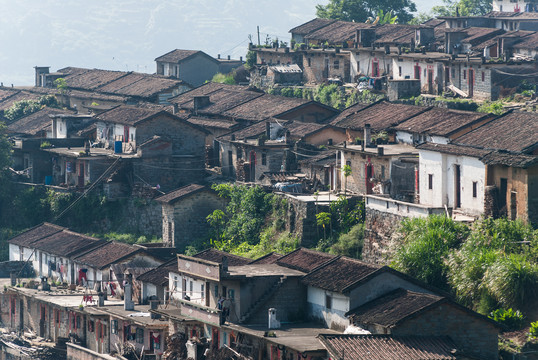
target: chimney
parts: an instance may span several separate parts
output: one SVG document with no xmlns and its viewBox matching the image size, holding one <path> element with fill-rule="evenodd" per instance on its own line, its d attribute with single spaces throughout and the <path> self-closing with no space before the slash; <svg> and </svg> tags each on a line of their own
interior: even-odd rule
<svg viewBox="0 0 538 360">
<path fill-rule="evenodd" d="M 266 132 L 265 134 L 267 138 L 267 140 L 270 140 L 271 138 L 271 126 L 270 122 L 266 122 Z"/>
<path fill-rule="evenodd" d="M 160 300 L 156 300 L 152 299 L 154 300 L 150 300 L 150 310 L 154 310 L 158 309 L 159 301 Z M 153 313 L 155 312 L 150 311 L 150 315 L 151 319 L 159 319 L 161 316 L 158 314 Z"/>
<path fill-rule="evenodd" d="M 385 45 L 384 49 L 385 47 L 385 52 L 386 54 L 390 54 L 390 47 L 389 45 Z"/>
<path fill-rule="evenodd" d="M 231 58 L 229 54 L 227 57 L 227 60 L 230 60 Z"/>
<path fill-rule="evenodd" d="M 364 137 L 363 142 L 364 142 L 366 147 L 370 147 L 371 145 L 371 129 L 370 124 L 365 124 L 364 129 Z"/>
<path fill-rule="evenodd" d="M 174 103 L 173 106 L 173 112 L 172 112 L 174 115 L 178 113 L 179 111 L 179 105 L 176 103 Z"/>
<path fill-rule="evenodd" d="M 277 313 L 275 308 L 270 308 L 268 311 L 268 329 L 276 329 L 280 328 L 280 323 L 277 319 L 276 317 Z"/>
<path fill-rule="evenodd" d="M 44 291 L 49 291 L 50 289 L 48 282 L 48 278 L 46 277 L 41 277 L 41 290 Z"/>
<path fill-rule="evenodd" d="M 240 57 L 240 62 L 244 61 L 243 60 L 243 57 L 241 55 Z"/>
<path fill-rule="evenodd" d="M 379 147 L 378 146 L 377 151 L 378 156 L 383 156 L 384 154 L 384 149 L 383 147 Z"/>
<path fill-rule="evenodd" d="M 194 106 L 193 104 L 194 110 L 194 114 L 197 114 L 198 110 L 203 108 L 209 105 L 210 103 L 210 97 L 208 96 L 195 96 L 193 100 Z"/>
<path fill-rule="evenodd" d="M 332 146 L 333 144 L 333 139 L 328 139 L 327 141 L 327 145 Z"/>
<path fill-rule="evenodd" d="M 217 59 L 221 59 L 221 55 L 219 54 L 218 53 Z"/>
<path fill-rule="evenodd" d="M 104 298 L 105 296 L 103 292 L 99 292 L 98 295 L 98 307 L 103 307 L 104 305 L 105 298 L 104 300 Z"/>
<path fill-rule="evenodd" d="M 227 272 L 228 270 L 228 258 L 227 256 L 223 256 L 222 259 L 222 268 L 223 272 Z"/>
<path fill-rule="evenodd" d="M 289 130 L 286 130 L 285 135 L 285 143 L 288 144 L 290 143 L 291 139 L 291 134 Z"/>
<path fill-rule="evenodd" d="M 132 274 L 129 273 L 131 272 L 126 271 L 124 275 L 125 280 L 126 282 L 124 286 L 124 310 L 129 311 L 133 311 L 134 309 L 134 303 L 132 299 Z"/>
</svg>

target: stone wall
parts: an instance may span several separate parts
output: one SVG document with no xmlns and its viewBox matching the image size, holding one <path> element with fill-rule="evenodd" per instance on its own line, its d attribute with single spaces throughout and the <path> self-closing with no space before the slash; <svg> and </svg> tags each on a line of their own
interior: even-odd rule
<svg viewBox="0 0 538 360">
<path fill-rule="evenodd" d="M 316 220 L 316 206 L 314 202 L 306 202 L 284 195 L 280 195 L 285 197 L 287 202 L 286 223 L 286 230 L 298 236 L 300 245 L 306 247 L 311 247 L 316 245 L 320 237 L 319 237 Z M 326 210 L 321 210 L 319 206 L 318 211 L 324 211 Z"/>
<path fill-rule="evenodd" d="M 388 264 L 387 258 L 391 253 L 391 243 L 395 232 L 404 218 L 403 216 L 388 213 L 366 208 L 365 221 L 365 228 L 363 252 L 362 257 L 364 261 L 379 264 Z"/>
</svg>

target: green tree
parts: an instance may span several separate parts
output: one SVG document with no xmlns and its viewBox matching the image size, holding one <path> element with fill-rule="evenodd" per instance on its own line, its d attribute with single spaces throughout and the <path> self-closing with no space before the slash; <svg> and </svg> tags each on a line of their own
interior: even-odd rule
<svg viewBox="0 0 538 360">
<path fill-rule="evenodd" d="M 317 225 L 323 227 L 324 235 L 324 240 L 326 240 L 326 226 L 330 224 L 331 222 L 331 214 L 327 212 L 323 212 L 316 214 Z"/>
<path fill-rule="evenodd" d="M 218 73 L 214 75 L 211 81 L 212 82 L 217 83 L 221 83 L 225 84 L 234 85 L 236 84 L 234 77 L 234 74 L 232 73 L 226 74 Z"/>
<path fill-rule="evenodd" d="M 246 59 L 245 66 L 244 64 L 245 69 L 250 71 L 255 65 L 257 60 L 257 56 L 256 52 L 252 51 L 249 50 L 246 55 Z"/>
<path fill-rule="evenodd" d="M 352 170 L 350 165 L 344 165 L 341 170 L 344 176 L 345 181 L 344 184 L 344 193 L 348 192 L 347 191 L 347 178 L 352 174 Z"/>
<path fill-rule="evenodd" d="M 366 22 L 370 16 L 375 18 L 380 10 L 387 12 L 392 12 L 393 16 L 397 16 L 401 23 L 406 23 L 413 18 L 412 13 L 416 11 L 416 6 L 414 2 L 410 0 L 330 0 L 327 5 L 316 5 L 316 13 L 318 17 L 323 18 L 335 19 L 347 21 Z"/>
<path fill-rule="evenodd" d="M 68 86 L 66 80 L 63 78 L 59 78 L 55 80 L 54 79 L 54 84 L 56 87 L 59 93 L 64 94 L 67 92 Z"/>
<path fill-rule="evenodd" d="M 490 0 L 443 0 L 444 5 L 436 6 L 432 7 L 432 13 L 436 16 L 455 16 L 458 14 L 462 16 L 475 16 L 484 15 L 492 11 L 492 4 Z"/>
</svg>

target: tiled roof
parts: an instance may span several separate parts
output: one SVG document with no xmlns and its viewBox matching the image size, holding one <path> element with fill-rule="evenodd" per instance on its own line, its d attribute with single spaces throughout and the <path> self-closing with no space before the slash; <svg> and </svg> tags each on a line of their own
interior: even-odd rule
<svg viewBox="0 0 538 360">
<path fill-rule="evenodd" d="M 319 154 L 309 157 L 299 161 L 299 163 L 304 164 L 310 164 L 314 165 L 323 166 L 329 164 L 334 164 L 336 161 L 335 155 L 335 151 L 324 151 Z"/>
<path fill-rule="evenodd" d="M 532 151 L 538 147 L 538 137 L 535 135 L 538 134 L 538 114 L 526 112 L 511 112 L 489 122 L 470 132 L 454 140 L 454 143 L 480 148 L 494 150 L 503 150 L 511 152 L 528 152 Z"/>
<path fill-rule="evenodd" d="M 197 110 L 197 114 L 206 114 L 217 115 L 222 113 L 225 111 L 247 102 L 263 95 L 262 93 L 251 91 L 241 88 L 238 89 L 222 88 L 211 93 L 205 96 L 209 96 L 210 104 Z M 181 104 L 181 108 L 193 111 L 194 109 L 194 99 Z"/>
<path fill-rule="evenodd" d="M 381 268 L 381 266 L 366 263 L 359 260 L 343 257 L 339 257 L 308 273 L 302 280 L 307 285 L 335 292 L 345 292 L 351 288 L 356 282 L 375 272 Z"/>
<path fill-rule="evenodd" d="M 429 109 L 430 108 L 411 105 L 397 104 L 384 101 L 380 101 L 369 106 L 355 113 L 351 114 L 344 118 L 333 120 L 331 124 L 343 128 L 349 128 L 355 130 L 362 130 L 365 124 L 370 124 L 372 130 L 377 131 L 381 131 L 395 126 L 410 118 L 419 114 Z"/>
<path fill-rule="evenodd" d="M 258 265 L 263 264 L 274 264 L 283 256 L 274 252 L 273 252 L 270 253 L 261 257 L 250 262 L 249 265 L 256 264 Z"/>
<path fill-rule="evenodd" d="M 43 223 L 22 233 L 7 241 L 11 244 L 27 247 L 35 241 L 36 241 L 56 233 L 66 230 L 66 228 L 53 224 L 49 223 Z"/>
<path fill-rule="evenodd" d="M 176 88 L 183 83 L 181 80 L 168 78 L 163 76 L 139 73 L 132 72 L 105 85 L 98 88 L 97 90 L 103 92 L 117 95 L 149 98 L 159 93 Z"/>
<path fill-rule="evenodd" d="M 493 116 L 487 114 L 469 111 L 453 110 L 435 107 L 409 119 L 401 123 L 394 128 L 397 130 L 401 130 L 416 133 L 426 133 L 431 135 L 448 136 L 461 129 L 488 118 L 493 118 Z"/>
<path fill-rule="evenodd" d="M 145 282 L 160 286 L 166 286 L 168 283 L 168 277 L 170 272 L 177 271 L 178 267 L 178 261 L 176 257 L 154 269 L 148 271 L 138 276 L 137 279 L 139 281 Z"/>
<path fill-rule="evenodd" d="M 177 63 L 182 61 L 194 55 L 199 53 L 203 54 L 207 55 L 206 54 L 199 50 L 189 50 L 175 49 L 161 56 L 156 58 L 155 61 L 166 62 L 172 62 Z"/>
<path fill-rule="evenodd" d="M 534 33 L 524 37 L 521 41 L 513 45 L 514 48 L 525 49 L 529 49 L 534 50 L 538 49 L 538 32 L 534 32 Z"/>
<path fill-rule="evenodd" d="M 218 263 L 222 263 L 223 257 L 228 257 L 228 266 L 238 266 L 247 265 L 252 260 L 247 258 L 236 255 L 231 254 L 226 252 L 211 248 L 194 255 L 195 258 L 206 260 Z"/>
<path fill-rule="evenodd" d="M 96 268 L 101 269 L 136 253 L 142 250 L 140 249 L 128 244 L 116 242 L 112 241 L 91 250 L 75 258 L 76 261 Z"/>
<path fill-rule="evenodd" d="M 126 72 L 95 69 L 86 69 L 86 71 L 80 73 L 72 74 L 65 76 L 66 83 L 69 88 L 72 88 L 86 90 L 95 90 L 100 87 L 120 78 L 126 75 Z"/>
<path fill-rule="evenodd" d="M 65 229 L 60 232 L 57 232 L 49 236 L 40 239 L 32 243 L 31 246 L 54 255 L 69 257 L 78 253 L 81 253 L 97 246 L 101 246 L 104 242 L 104 241 Z"/>
<path fill-rule="evenodd" d="M 187 121 L 196 125 L 208 128 L 214 128 L 231 130 L 236 127 L 240 126 L 239 124 L 233 121 L 228 120 L 224 119 L 219 119 L 199 117 L 194 116 L 186 119 Z"/>
<path fill-rule="evenodd" d="M 184 197 L 198 192 L 206 188 L 205 186 L 197 184 L 192 184 L 179 188 L 161 196 L 157 197 L 155 200 L 157 201 L 171 204 Z"/>
<path fill-rule="evenodd" d="M 106 122 L 117 123 L 131 125 L 136 125 L 142 121 L 146 120 L 155 116 L 164 111 L 161 109 L 153 109 L 149 108 L 132 106 L 122 105 L 123 106 L 118 106 L 110 110 L 104 112 L 95 117 L 100 120 Z"/>
<path fill-rule="evenodd" d="M 42 96 L 44 95 L 42 94 L 29 92 L 27 91 L 20 91 L 9 97 L 7 97 L 2 101 L 0 103 L 0 110 L 6 110 L 8 109 L 16 102 L 24 100 L 36 100 Z"/>
<path fill-rule="evenodd" d="M 332 120 L 331 123 L 334 124 L 368 107 L 371 104 L 367 104 L 357 103 L 353 105 L 352 105 L 345 109 Z"/>
<path fill-rule="evenodd" d="M 0 102 L 2 102 L 9 98 L 10 97 L 20 92 L 20 90 L 11 88 L 4 87 L 0 87 Z"/>
<path fill-rule="evenodd" d="M 306 35 L 321 28 L 330 24 L 336 21 L 337 20 L 329 19 L 316 18 L 314 19 L 309 21 L 303 24 L 293 28 L 289 31 L 289 33 L 301 35 Z"/>
<path fill-rule="evenodd" d="M 278 259 L 276 263 L 279 265 L 287 267 L 307 273 L 322 265 L 335 258 L 335 255 L 333 255 L 303 248 L 300 248 L 289 253 Z"/>
<path fill-rule="evenodd" d="M 51 128 L 52 124 L 52 119 L 48 116 L 51 114 L 73 114 L 74 112 L 66 110 L 51 108 L 46 107 L 34 113 L 24 117 L 8 125 L 7 130 L 8 133 L 15 133 L 31 135 L 35 135 L 44 130 Z"/>
<path fill-rule="evenodd" d="M 391 327 L 396 325 L 402 321 L 438 303 L 446 301 L 446 298 L 440 296 L 423 293 L 414 292 L 399 288 L 388 293 L 354 309 L 350 310 L 347 314 L 353 324 L 361 327 L 373 324 L 385 327 Z"/>
<path fill-rule="evenodd" d="M 453 342 L 447 337 L 398 336 L 384 335 L 325 335 L 323 334 L 318 337 L 329 353 L 329 357 L 335 359 L 360 360 L 364 359 L 373 360 L 400 360 L 404 359 L 423 360 L 455 360 L 459 358 L 456 355 L 456 348 Z"/>
<path fill-rule="evenodd" d="M 472 157 L 481 158 L 491 152 L 487 150 L 453 144 L 442 144 L 426 143 L 422 143 L 424 144 L 417 145 L 416 148 L 420 150 L 435 151 L 455 155 L 471 156 Z"/>
<path fill-rule="evenodd" d="M 244 103 L 224 112 L 223 115 L 236 119 L 253 120 L 251 121 L 261 120 L 276 116 L 306 104 L 310 102 L 310 101 L 303 99 L 293 98 L 264 94 L 263 96 L 257 97 L 250 101 Z"/>
<path fill-rule="evenodd" d="M 173 104 L 185 104 L 189 102 L 192 102 L 195 96 L 204 96 L 209 95 L 219 90 L 225 89 L 231 91 L 243 91 L 248 90 L 248 87 L 235 85 L 230 85 L 218 83 L 209 82 L 202 85 L 186 92 L 178 95 L 169 99 L 168 101 Z"/>
<path fill-rule="evenodd" d="M 356 34 L 356 30 L 361 29 L 367 28 L 371 28 L 373 26 L 368 24 L 362 23 L 358 23 L 342 21 L 335 21 L 305 36 L 306 39 L 313 40 L 317 40 L 322 42 L 326 41 L 330 43 L 339 43 L 354 39 Z"/>
<path fill-rule="evenodd" d="M 376 42 L 381 44 L 388 43 L 403 43 L 408 44 L 412 41 L 410 40 L 415 38 L 415 30 L 422 26 L 414 25 L 390 24 L 385 24 L 376 28 Z"/>
</svg>

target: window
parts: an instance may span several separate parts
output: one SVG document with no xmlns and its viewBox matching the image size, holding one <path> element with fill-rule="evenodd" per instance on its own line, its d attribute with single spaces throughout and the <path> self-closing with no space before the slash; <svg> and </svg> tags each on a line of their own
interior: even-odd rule
<svg viewBox="0 0 538 360">
<path fill-rule="evenodd" d="M 219 294 L 219 287 L 220 286 L 216 285 L 214 287 L 214 297 L 217 298 L 218 298 Z"/>
<path fill-rule="evenodd" d="M 233 289 L 229 289 L 228 292 L 228 298 L 232 300 L 236 299 L 235 298 L 235 290 Z"/>
<path fill-rule="evenodd" d="M 226 345 L 227 345 L 228 341 L 227 340 L 227 333 L 225 332 L 223 332 L 223 344 Z"/>
<path fill-rule="evenodd" d="M 357 73 L 360 73 L 360 61 L 358 61 L 356 62 L 357 68 Z"/>
<path fill-rule="evenodd" d="M 472 184 L 472 186 L 473 198 L 477 198 L 477 183 L 475 180 Z"/>
<path fill-rule="evenodd" d="M 428 189 L 432 190 L 433 188 L 433 174 L 428 174 Z"/>
<path fill-rule="evenodd" d="M 452 78 L 455 78 L 455 68 L 452 68 L 451 71 Z"/>
<path fill-rule="evenodd" d="M 204 300 L 205 298 L 205 291 L 203 283 L 201 286 L 201 299 Z"/>
<path fill-rule="evenodd" d="M 88 331 L 90 332 L 94 332 L 95 328 L 95 324 L 94 321 L 90 320 L 88 323 Z"/>
<path fill-rule="evenodd" d="M 57 310 L 56 313 L 56 320 L 57 324 L 60 324 L 61 320 L 61 310 Z"/>
<path fill-rule="evenodd" d="M 347 162 L 346 160 L 346 165 L 350 167 L 351 169 L 351 162 L 349 159 Z"/>
<path fill-rule="evenodd" d="M 111 323 L 111 333 L 113 334 L 117 334 L 118 332 L 118 320 L 112 320 Z"/>
<path fill-rule="evenodd" d="M 427 74 L 427 70 L 425 67 L 423 71 L 424 72 L 424 76 L 425 78 Z"/>
<path fill-rule="evenodd" d="M 306 59 L 308 60 L 308 67 L 311 67 L 311 58 Z"/>
<path fill-rule="evenodd" d="M 178 277 L 176 276 L 174 276 L 174 280 L 173 283 L 174 289 L 173 291 L 178 289 Z"/>
<path fill-rule="evenodd" d="M 190 281 L 189 288 L 191 295 L 192 298 L 193 288 L 193 281 Z"/>
<path fill-rule="evenodd" d="M 136 328 L 136 342 L 142 344 L 144 343 L 144 329 L 140 328 Z"/>
<path fill-rule="evenodd" d="M 467 70 L 463 70 L 463 79 L 466 79 L 467 74 Z"/>
<path fill-rule="evenodd" d="M 262 153 L 262 165 L 267 165 L 267 155 L 266 153 Z"/>
<path fill-rule="evenodd" d="M 335 60 L 334 63 L 334 69 L 339 69 L 339 60 Z"/>
<path fill-rule="evenodd" d="M 381 178 L 384 179 L 385 177 L 385 167 L 383 164 L 381 167 Z"/>
<path fill-rule="evenodd" d="M 325 307 L 328 309 L 332 309 L 332 299 L 331 295 L 327 294 L 326 293 L 325 300 Z"/>
<path fill-rule="evenodd" d="M 485 73 L 483 70 L 481 73 L 481 79 L 483 83 L 485 80 Z"/>
<path fill-rule="evenodd" d="M 402 68 L 400 65 L 398 68 L 399 73 L 399 77 L 403 76 L 402 75 Z"/>
</svg>

